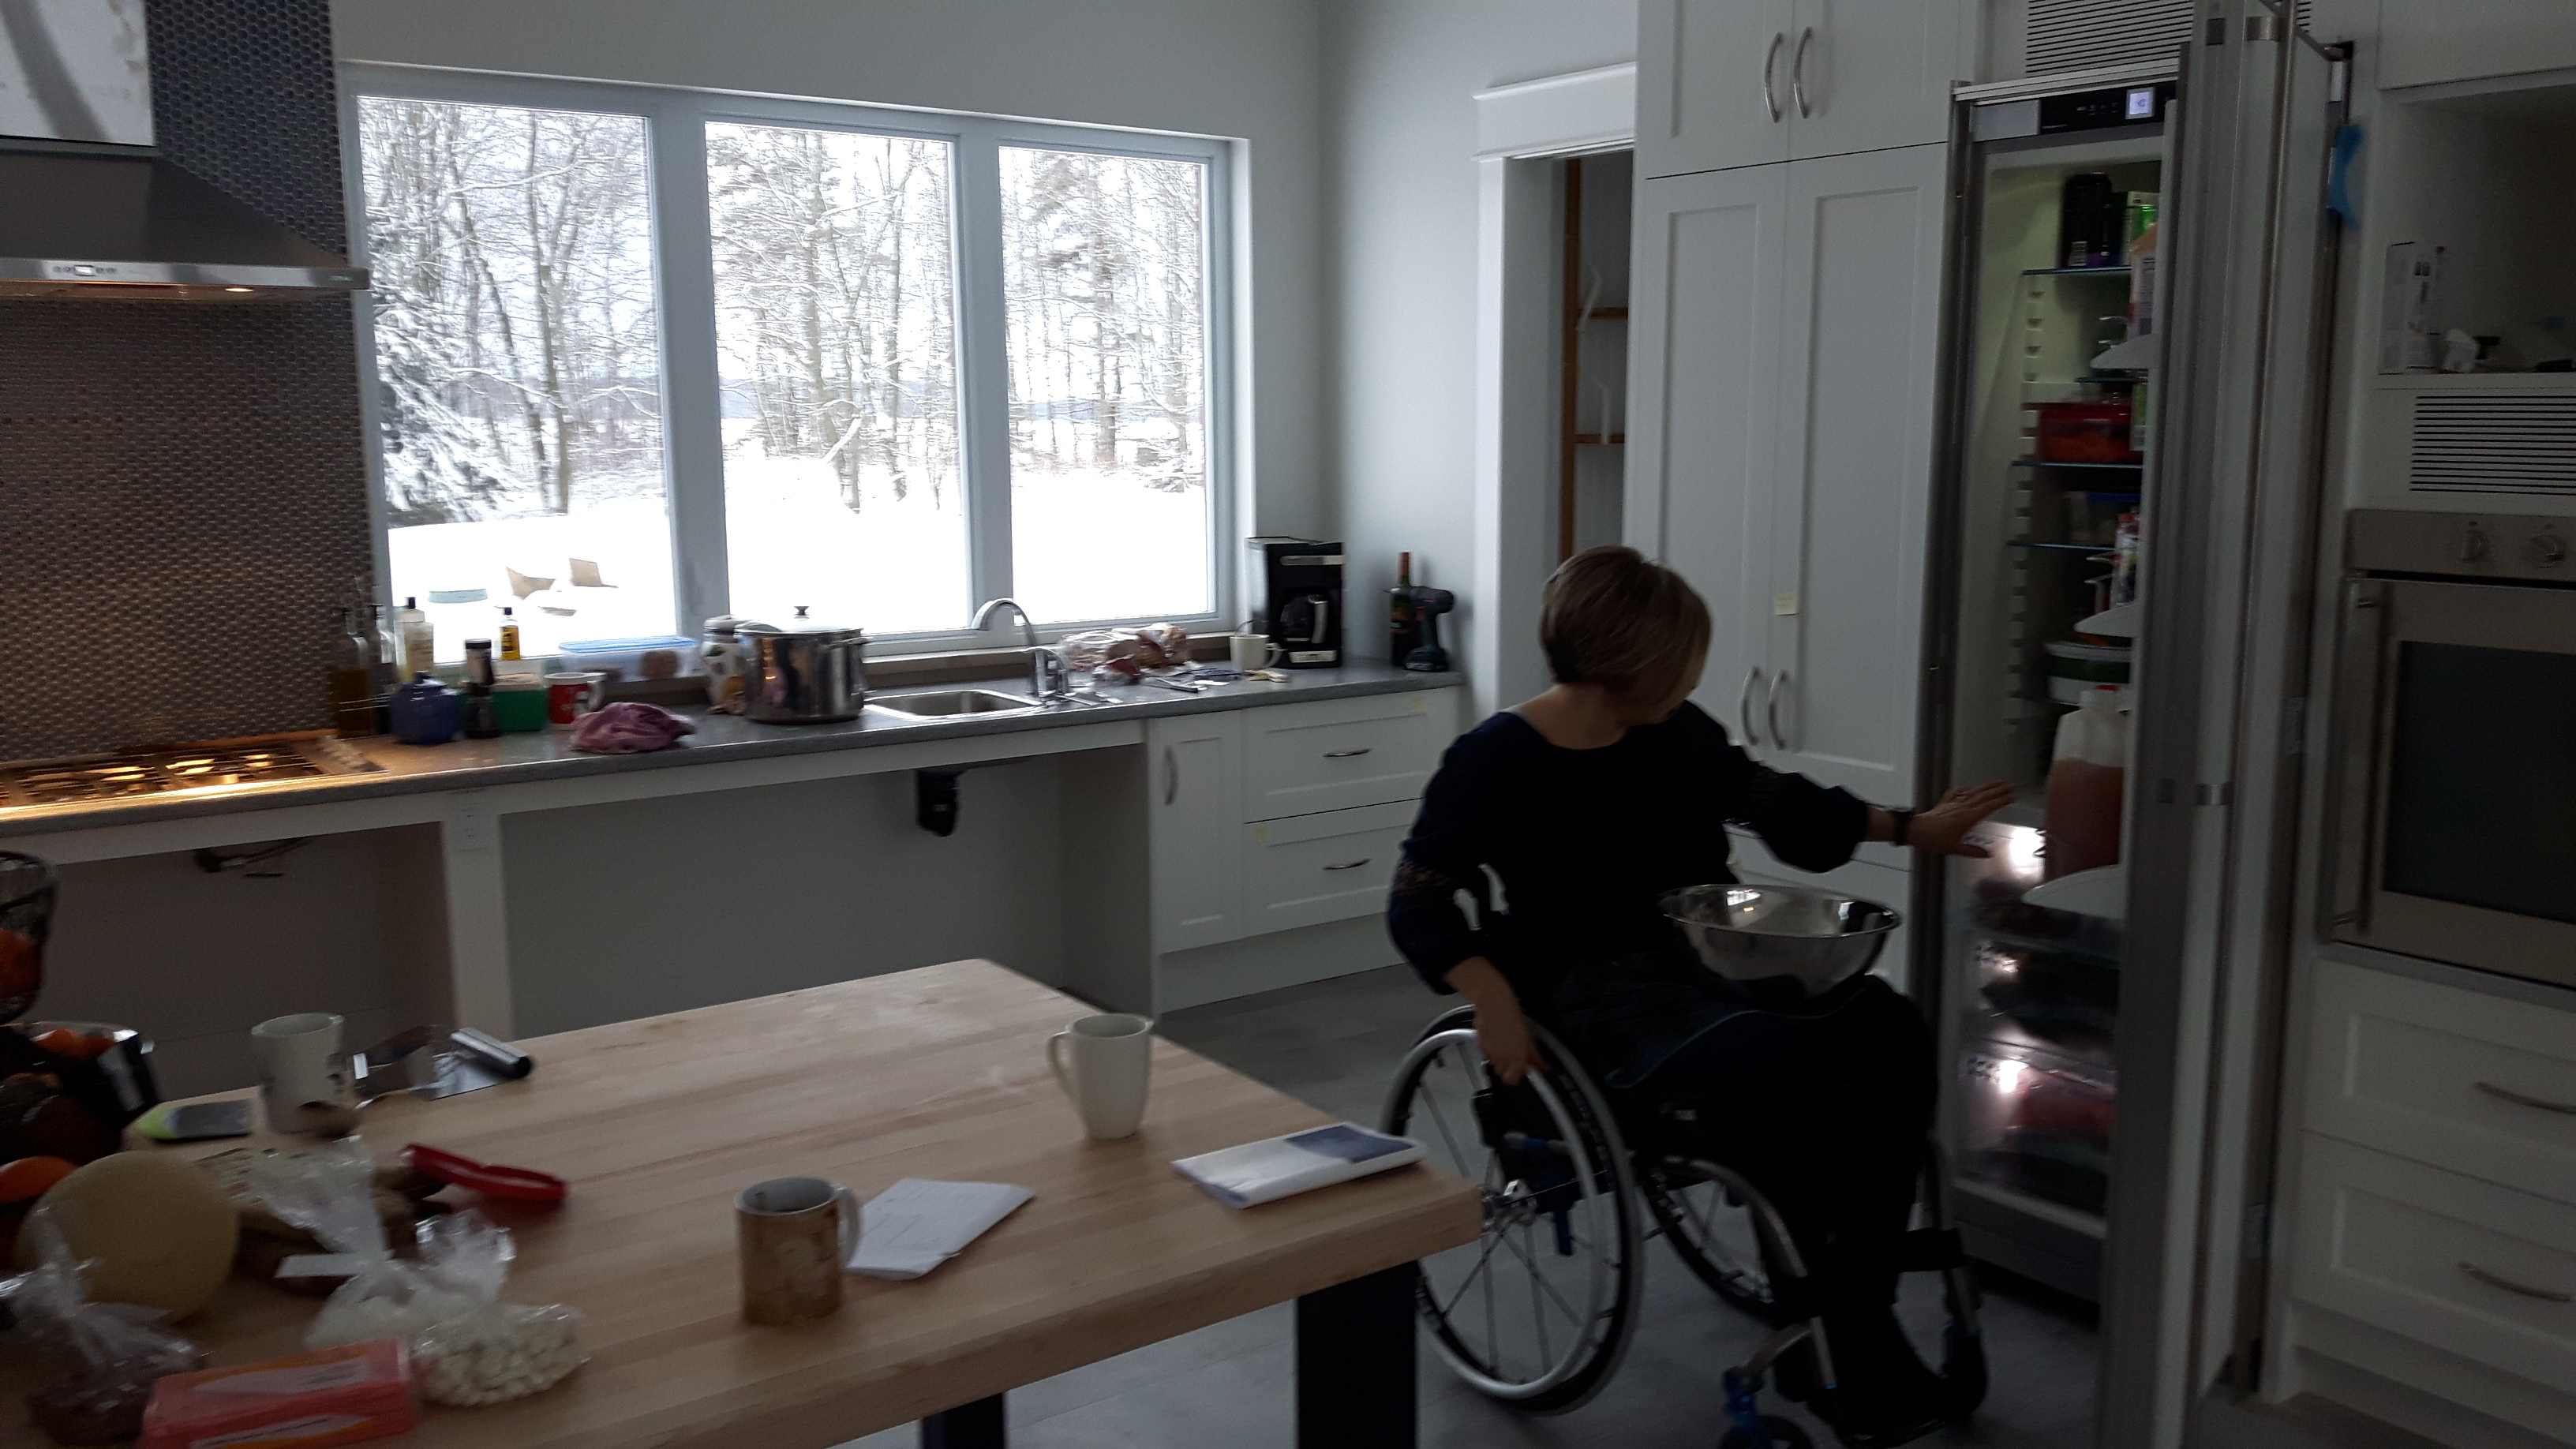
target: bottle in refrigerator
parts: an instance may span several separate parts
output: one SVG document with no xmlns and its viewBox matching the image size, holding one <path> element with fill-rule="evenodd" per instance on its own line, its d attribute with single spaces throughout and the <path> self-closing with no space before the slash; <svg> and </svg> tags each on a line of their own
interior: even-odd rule
<svg viewBox="0 0 2576 1449">
<path fill-rule="evenodd" d="M 2077 709 L 2060 720 L 2048 782 L 2044 821 L 2043 876 L 2049 879 L 2119 863 L 2129 722 L 2118 711 L 2121 690 L 2101 685 L 2086 691 Z"/>
</svg>

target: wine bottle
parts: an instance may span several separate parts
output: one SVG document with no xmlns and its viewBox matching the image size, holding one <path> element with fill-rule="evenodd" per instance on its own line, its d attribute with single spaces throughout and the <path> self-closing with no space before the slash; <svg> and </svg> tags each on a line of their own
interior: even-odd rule
<svg viewBox="0 0 2576 1449">
<path fill-rule="evenodd" d="M 1399 554 L 1398 585 L 1389 593 L 1390 605 L 1389 664 L 1399 667 L 1421 642 L 1419 620 L 1411 592 L 1411 556 L 1408 551 Z"/>
</svg>

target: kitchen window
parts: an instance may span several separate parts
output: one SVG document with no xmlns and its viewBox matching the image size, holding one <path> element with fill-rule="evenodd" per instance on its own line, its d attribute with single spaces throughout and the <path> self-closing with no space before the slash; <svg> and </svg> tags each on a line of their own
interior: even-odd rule
<svg viewBox="0 0 2576 1449">
<path fill-rule="evenodd" d="M 345 87 L 363 250 L 377 282 L 362 312 L 388 593 L 421 599 L 449 659 L 512 607 L 532 654 L 572 641 L 683 631 L 718 613 L 784 622 L 798 611 L 928 650 L 962 640 L 978 600 L 1012 594 L 1048 628 L 1156 620 L 1215 625 L 1231 578 L 1226 368 L 1228 152 L 1221 141 L 605 84 L 350 66 Z"/>
</svg>

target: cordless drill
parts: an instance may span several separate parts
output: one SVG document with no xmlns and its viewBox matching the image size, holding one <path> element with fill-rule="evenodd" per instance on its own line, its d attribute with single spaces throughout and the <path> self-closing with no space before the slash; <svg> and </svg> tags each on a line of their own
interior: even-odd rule
<svg viewBox="0 0 2576 1449">
<path fill-rule="evenodd" d="M 1419 644 L 1398 662 L 1407 670 L 1422 672 L 1447 672 L 1451 667 L 1447 651 L 1439 643 L 1437 617 L 1455 608 L 1456 599 L 1452 591 L 1431 587 L 1415 586 L 1396 589 L 1392 592 L 1411 602 L 1416 616 Z"/>
</svg>

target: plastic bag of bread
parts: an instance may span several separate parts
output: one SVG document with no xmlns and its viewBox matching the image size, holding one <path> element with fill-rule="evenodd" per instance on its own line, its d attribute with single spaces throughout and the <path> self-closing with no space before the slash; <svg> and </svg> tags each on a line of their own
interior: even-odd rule
<svg viewBox="0 0 2576 1449">
<path fill-rule="evenodd" d="M 1160 669 L 1188 663 L 1189 637 L 1185 630 L 1166 622 L 1141 627 L 1089 631 L 1064 638 L 1056 646 L 1073 672 L 1086 672 L 1112 661 L 1125 660 L 1142 669 Z"/>
<path fill-rule="evenodd" d="M 6 1309 L 11 1339 L 29 1345 L 47 1368 L 48 1383 L 26 1396 L 30 1420 L 57 1444 L 86 1446 L 125 1443 L 138 1436 L 154 1382 L 163 1376 L 203 1368 L 206 1358 L 194 1344 L 160 1326 L 161 1311 L 140 1305 L 91 1301 L 86 1264 L 77 1259 L 57 1224 L 39 1216 L 28 1227 L 39 1261 L 33 1269 L 0 1283 L 0 1308 Z"/>
</svg>

